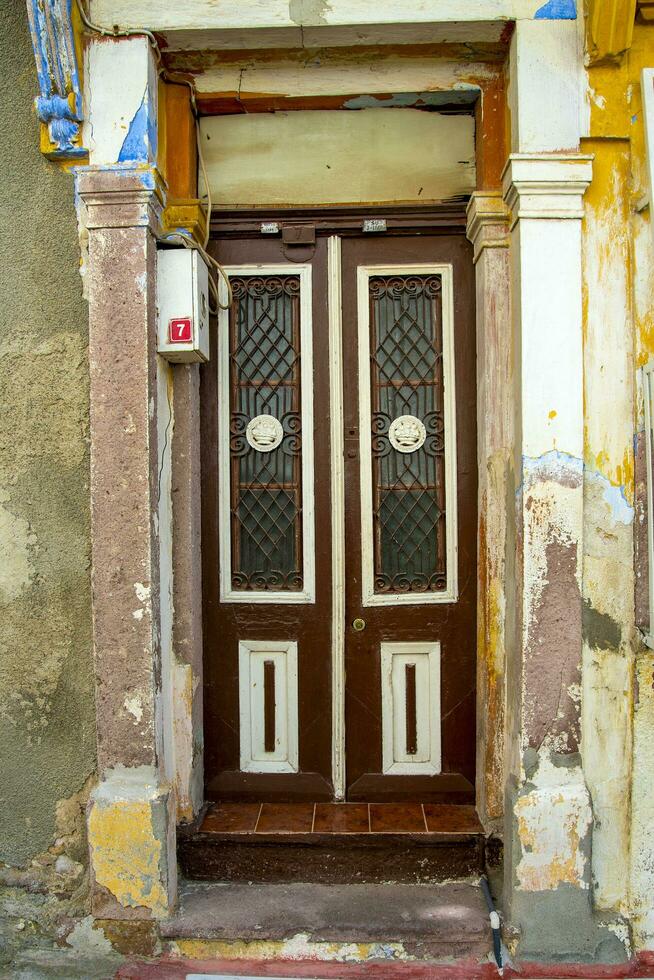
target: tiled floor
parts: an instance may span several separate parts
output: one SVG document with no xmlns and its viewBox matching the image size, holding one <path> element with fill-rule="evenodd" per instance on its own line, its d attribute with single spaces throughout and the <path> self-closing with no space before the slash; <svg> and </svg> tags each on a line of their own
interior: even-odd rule
<svg viewBox="0 0 654 980">
<path fill-rule="evenodd" d="M 479 834 L 483 831 L 474 807 L 458 805 L 407 803 L 370 804 L 362 803 L 300 803 L 286 804 L 264 803 L 219 803 L 211 806 L 200 829 L 202 833 L 239 834 L 403 834 Z"/>
</svg>

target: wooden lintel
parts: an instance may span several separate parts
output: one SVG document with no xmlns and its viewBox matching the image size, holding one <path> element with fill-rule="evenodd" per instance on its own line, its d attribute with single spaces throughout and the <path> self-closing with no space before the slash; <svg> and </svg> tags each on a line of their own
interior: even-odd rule
<svg viewBox="0 0 654 980">
<path fill-rule="evenodd" d="M 186 201 L 197 198 L 197 156 L 196 125 L 191 106 L 191 93 L 187 85 L 167 82 L 163 85 L 164 93 L 163 129 L 165 134 L 164 143 L 164 169 L 170 199 Z"/>
</svg>

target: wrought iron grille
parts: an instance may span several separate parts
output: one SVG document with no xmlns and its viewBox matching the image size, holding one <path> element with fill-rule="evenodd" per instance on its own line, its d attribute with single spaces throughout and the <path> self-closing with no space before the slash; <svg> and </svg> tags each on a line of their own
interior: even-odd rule
<svg viewBox="0 0 654 980">
<path fill-rule="evenodd" d="M 435 592 L 445 590 L 447 583 L 446 550 L 445 449 L 441 276 L 437 275 L 371 276 L 369 283 L 371 343 L 372 456 L 374 559 L 374 587 L 376 593 Z M 393 443 L 393 423 L 405 416 L 422 439 L 416 437 L 415 448 L 397 449 Z"/>
<path fill-rule="evenodd" d="M 233 305 L 230 314 L 230 424 L 232 587 L 236 590 L 300 590 L 303 585 L 302 545 L 302 525 L 300 345 L 300 280 L 297 275 L 267 277 L 245 276 L 232 278 Z M 262 431 L 268 439 L 257 440 L 256 431 Z M 272 436 L 276 428 L 279 433 L 278 445 Z"/>
</svg>

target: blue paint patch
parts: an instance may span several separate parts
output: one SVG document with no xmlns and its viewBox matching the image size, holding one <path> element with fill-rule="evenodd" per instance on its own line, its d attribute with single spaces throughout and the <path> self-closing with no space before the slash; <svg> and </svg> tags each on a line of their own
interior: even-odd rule
<svg viewBox="0 0 654 980">
<path fill-rule="evenodd" d="M 152 106 L 150 104 L 148 115 L 147 128 L 149 155 L 149 159 L 156 162 L 157 156 L 157 141 L 158 137 L 157 130 L 157 120 L 156 113 L 152 110 Z"/>
<path fill-rule="evenodd" d="M 129 161 L 123 163 L 96 165 L 77 165 L 72 169 L 75 174 L 86 171 L 101 172 L 110 172 L 114 173 L 119 177 L 123 176 L 131 179 L 135 173 L 145 189 L 153 189 L 156 185 L 153 166 L 140 164 L 135 166 Z"/>
<path fill-rule="evenodd" d="M 76 116 L 71 110 L 67 99 L 55 94 L 48 97 L 39 96 L 36 100 L 37 114 L 40 120 L 48 125 L 51 140 L 57 147 L 58 152 L 64 155 L 84 155 L 87 151 L 81 147 L 75 147 L 73 141 L 77 136 L 79 128 L 79 122 Z"/>
<path fill-rule="evenodd" d="M 182 226 L 177 226 L 167 234 L 162 236 L 157 240 L 162 241 L 169 241 L 179 245 L 181 237 L 193 242 L 194 241 L 194 237 L 190 229 Z"/>
<path fill-rule="evenodd" d="M 541 479 L 557 479 L 557 475 L 574 472 L 580 479 L 583 471 L 583 461 L 578 457 L 556 450 L 552 450 L 538 457 L 523 456 L 522 461 L 524 474 L 530 477 L 534 475 Z"/>
<path fill-rule="evenodd" d="M 626 497 L 623 486 L 615 486 L 602 473 L 585 467 L 585 477 L 587 481 L 599 484 L 602 490 L 602 496 L 609 508 L 614 521 L 627 525 L 633 524 L 635 509 L 629 502 Z"/>
<path fill-rule="evenodd" d="M 123 142 L 118 158 L 118 162 L 147 162 L 149 158 L 149 141 L 148 136 L 149 130 L 148 107 L 145 94 L 143 99 L 129 126 L 128 132 Z"/>
<path fill-rule="evenodd" d="M 527 491 L 536 480 L 546 482 L 552 480 L 561 482 L 573 475 L 577 479 L 597 484 L 601 487 L 602 495 L 610 510 L 613 521 L 628 525 L 634 520 L 634 506 L 628 502 L 623 486 L 615 486 L 600 472 L 585 465 L 579 457 L 553 450 L 538 457 L 522 457 L 524 480 L 516 489 L 516 498 L 523 492 Z"/>
<path fill-rule="evenodd" d="M 139 175 L 139 179 L 144 189 L 151 190 L 155 190 L 156 184 L 154 173 L 151 169 L 142 171 Z"/>
<path fill-rule="evenodd" d="M 575 20 L 577 16 L 576 5 L 575 0 L 549 0 L 543 6 L 538 9 L 534 16 L 534 19 L 543 19 L 554 20 L 558 19 L 569 20 Z"/>
</svg>

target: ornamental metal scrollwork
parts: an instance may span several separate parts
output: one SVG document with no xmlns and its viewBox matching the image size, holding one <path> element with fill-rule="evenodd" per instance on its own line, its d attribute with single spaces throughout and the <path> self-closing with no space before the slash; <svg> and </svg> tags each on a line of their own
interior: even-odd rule
<svg viewBox="0 0 654 980">
<path fill-rule="evenodd" d="M 232 555 L 231 581 L 233 589 L 240 591 L 297 591 L 303 588 L 302 508 L 302 450 L 300 344 L 300 278 L 296 275 L 276 276 L 244 275 L 231 277 L 233 301 L 229 324 L 230 396 L 231 515 Z"/>
<path fill-rule="evenodd" d="M 440 592 L 447 588 L 444 395 L 443 380 L 442 291 L 441 275 L 373 275 L 369 280 L 371 347 L 371 432 L 374 562 L 373 579 L 375 593 L 396 594 Z"/>
<path fill-rule="evenodd" d="M 370 279 L 369 293 L 372 299 L 387 297 L 394 299 L 407 296 L 423 296 L 432 299 L 441 292 L 442 284 L 440 276 L 413 276 L 374 277 Z"/>
</svg>

